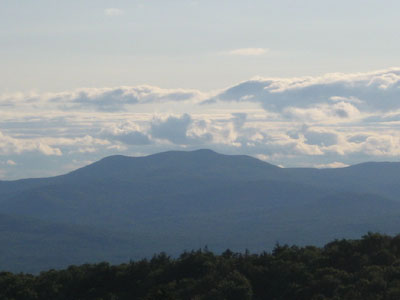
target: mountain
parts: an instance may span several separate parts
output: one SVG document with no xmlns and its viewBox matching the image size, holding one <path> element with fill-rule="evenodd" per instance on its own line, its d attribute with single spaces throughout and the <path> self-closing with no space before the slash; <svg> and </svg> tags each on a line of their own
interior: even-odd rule
<svg viewBox="0 0 400 300">
<path fill-rule="evenodd" d="M 0 269 L 6 270 L 32 272 L 36 272 L 44 268 L 59 268 L 74 264 L 81 264 L 89 262 L 94 262 L 112 259 L 116 262 L 123 260 L 129 259 L 135 251 L 135 245 L 133 241 L 128 239 L 123 235 L 84 226 L 61 224 L 53 223 L 26 217 L 19 217 L 0 214 Z"/>
<path fill-rule="evenodd" d="M 280 168 L 248 156 L 235 156 L 219 154 L 210 150 L 198 150 L 189 152 L 172 151 L 141 157 L 111 156 L 65 175 L 48 178 L 0 181 L 0 240 L 4 241 L 1 251 L 8 250 L 6 268 L 19 271 L 34 270 L 38 271 L 54 267 L 62 267 L 75 262 L 105 260 L 118 262 L 122 259 L 149 256 L 161 250 L 173 255 L 183 251 L 208 246 L 211 250 L 222 251 L 228 248 L 239 251 L 247 248 L 254 251 L 271 249 L 276 242 L 321 245 L 334 238 L 357 238 L 369 231 L 378 231 L 390 234 L 397 233 L 400 219 L 400 163 L 369 163 L 337 169 Z M 35 252 L 34 266 L 24 253 Z M 35 223 L 36 232 L 30 232 L 26 222 Z M 52 251 L 52 242 L 65 250 Z M 65 254 L 70 251 L 75 254 L 66 261 Z"/>
</svg>

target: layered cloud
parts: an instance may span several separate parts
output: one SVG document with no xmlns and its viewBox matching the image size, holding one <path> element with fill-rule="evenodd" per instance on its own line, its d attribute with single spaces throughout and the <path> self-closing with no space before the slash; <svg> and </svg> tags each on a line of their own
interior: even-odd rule
<svg viewBox="0 0 400 300">
<path fill-rule="evenodd" d="M 51 109 L 61 111 L 87 110 L 91 111 L 94 110 L 104 112 L 112 112 L 128 110 L 130 106 L 141 104 L 159 104 L 171 102 L 182 102 L 189 101 L 194 103 L 204 99 L 206 95 L 197 90 L 177 89 L 164 89 L 152 86 L 142 85 L 143 86 L 128 87 L 126 86 L 114 88 L 89 88 L 57 93 L 42 93 L 44 94 L 33 93 L 25 94 L 21 93 L 9 94 L 0 96 L 0 106 L 7 108 L 31 109 L 47 110 Z"/>
<path fill-rule="evenodd" d="M 224 153 L 239 154 L 248 154 L 281 166 L 340 167 L 364 161 L 377 160 L 398 160 L 400 153 L 400 69 L 389 69 L 374 72 L 349 74 L 337 73 L 314 77 L 288 78 L 255 78 L 224 89 L 209 92 L 187 89 L 168 89 L 145 85 L 108 88 L 92 88 L 54 93 L 21 93 L 0 95 L 0 158 L 3 177 L 10 178 L 25 177 L 22 170 L 28 168 L 38 168 L 28 173 L 34 176 L 42 176 L 40 167 L 28 165 L 32 159 L 42 160 L 52 174 L 62 173 L 85 163 L 111 154 L 142 155 L 173 149 L 210 148 Z"/>
<path fill-rule="evenodd" d="M 354 105 L 367 111 L 386 111 L 400 108 L 400 103 L 399 99 L 400 91 L 400 69 L 394 68 L 392 69 L 366 73 L 345 74 L 339 73 L 333 73 L 318 77 L 280 78 L 256 78 L 252 80 L 246 81 L 227 89 L 209 102 L 216 101 L 254 101 L 260 103 L 266 110 L 281 111 L 286 108 L 294 107 L 299 108 L 309 108 L 318 104 L 332 104 L 332 102 L 348 103 Z"/>
</svg>

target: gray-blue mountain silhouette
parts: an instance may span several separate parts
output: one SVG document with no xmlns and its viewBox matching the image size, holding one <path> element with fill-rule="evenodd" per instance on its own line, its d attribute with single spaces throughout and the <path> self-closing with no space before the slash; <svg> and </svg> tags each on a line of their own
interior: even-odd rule
<svg viewBox="0 0 400 300">
<path fill-rule="evenodd" d="M 400 163 L 367 163 L 339 169 L 283 169 L 251 157 L 223 155 L 209 150 L 198 150 L 190 152 L 171 151 L 143 157 L 111 156 L 65 175 L 48 178 L 0 182 L 0 241 L 0 268 L 14 270 L 39 270 L 87 261 L 109 260 L 115 262 L 149 256 L 156 252 L 165 251 L 171 255 L 208 245 L 211 250 L 220 251 L 227 249 L 260 251 L 271 249 L 275 243 L 315 244 L 320 245 L 334 238 L 356 238 L 372 230 L 391 234 L 398 233 L 400 222 Z"/>
</svg>

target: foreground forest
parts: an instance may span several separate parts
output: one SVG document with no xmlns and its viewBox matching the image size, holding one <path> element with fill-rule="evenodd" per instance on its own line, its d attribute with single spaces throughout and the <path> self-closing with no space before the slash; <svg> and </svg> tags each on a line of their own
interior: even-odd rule
<svg viewBox="0 0 400 300">
<path fill-rule="evenodd" d="M 253 299 L 348 299 L 379 300 L 400 299 L 400 234 L 393 237 L 375 233 L 369 233 L 358 240 L 336 240 L 320 248 L 312 246 L 302 247 L 282 245 L 276 245 L 271 253 L 265 252 L 259 254 L 237 253 L 227 250 L 219 256 L 206 249 L 183 253 L 177 258 L 172 258 L 163 253 L 156 255 L 152 258 L 113 266 L 108 263 L 88 264 L 80 266 L 71 266 L 64 270 L 48 270 L 37 275 L 23 274 L 15 274 L 7 272 L 0 273 L 0 299 L 28 300 L 39 299 L 67 300 L 74 299 L 95 299 L 99 300 L 134 299 L 236 299 L 240 300 Z"/>
</svg>

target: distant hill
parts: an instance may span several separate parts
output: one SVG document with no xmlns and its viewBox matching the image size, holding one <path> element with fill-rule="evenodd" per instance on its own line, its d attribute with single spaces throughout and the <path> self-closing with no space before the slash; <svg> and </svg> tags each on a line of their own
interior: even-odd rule
<svg viewBox="0 0 400 300">
<path fill-rule="evenodd" d="M 37 271 L 53 267 L 62 267 L 75 262 L 103 260 L 116 261 L 126 260 L 128 256 L 135 259 L 163 251 L 174 254 L 208 245 L 213 251 L 220 251 L 230 248 L 237 251 L 271 249 L 276 242 L 321 245 L 335 238 L 357 238 L 369 231 L 378 231 L 390 234 L 396 234 L 400 227 L 400 163 L 368 163 L 337 169 L 280 168 L 248 156 L 235 156 L 219 154 L 210 150 L 198 150 L 189 152 L 171 151 L 143 157 L 111 156 L 62 176 L 38 179 L 27 179 L 15 181 L 0 181 L 0 241 L 0 253 L 7 253 L 7 259 L 0 260 L 0 269 L 24 270 Z M 30 257 L 27 253 L 35 253 L 34 259 Z M 54 251 L 53 243 L 61 250 Z M 66 259 L 67 252 L 74 253 Z"/>
<path fill-rule="evenodd" d="M 59 268 L 74 264 L 102 261 L 108 259 L 113 259 L 114 262 L 118 262 L 124 259 L 130 259 L 132 253 L 135 249 L 134 243 L 125 237 L 118 234 L 84 226 L 58 224 L 25 217 L 19 217 L 4 215 L 0 215 L 0 268 L 3 270 L 12 270 L 30 272 L 36 272 L 45 268 Z"/>
</svg>

